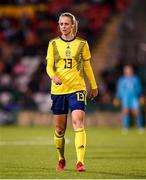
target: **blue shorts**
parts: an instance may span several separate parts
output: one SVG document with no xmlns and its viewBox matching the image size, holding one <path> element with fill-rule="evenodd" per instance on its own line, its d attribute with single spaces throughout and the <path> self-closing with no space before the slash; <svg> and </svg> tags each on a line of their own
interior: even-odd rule
<svg viewBox="0 0 146 180">
<path fill-rule="evenodd" d="M 61 114 L 66 114 L 70 111 L 69 110 L 72 112 L 73 110 L 77 110 L 77 109 L 85 111 L 86 107 L 86 92 L 84 91 L 81 91 L 77 92 L 68 94 L 60 95 L 53 95 L 52 93 L 51 97 L 52 101 L 52 105 L 51 110 L 54 112 L 52 113 L 58 115 Z"/>
<path fill-rule="evenodd" d="M 121 102 L 122 108 L 123 108 L 135 110 L 139 110 L 140 108 L 139 98 L 124 98 L 124 100 L 123 98 Z"/>
</svg>

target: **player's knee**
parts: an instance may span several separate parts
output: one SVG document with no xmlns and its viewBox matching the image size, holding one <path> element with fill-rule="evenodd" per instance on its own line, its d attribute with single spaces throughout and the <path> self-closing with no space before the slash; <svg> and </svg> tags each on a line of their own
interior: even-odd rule
<svg viewBox="0 0 146 180">
<path fill-rule="evenodd" d="M 56 126 L 58 127 L 55 128 L 55 132 L 59 135 L 63 135 L 65 133 L 65 129 L 61 127 Z"/>
<path fill-rule="evenodd" d="M 125 115 L 129 115 L 130 112 L 129 109 L 123 109 L 123 114 Z"/>
<path fill-rule="evenodd" d="M 74 129 L 81 128 L 85 127 L 84 126 L 84 125 L 83 121 L 75 120 L 72 121 L 72 122 Z"/>
<path fill-rule="evenodd" d="M 133 113 L 136 117 L 140 115 L 140 111 L 138 110 L 133 110 Z"/>
</svg>

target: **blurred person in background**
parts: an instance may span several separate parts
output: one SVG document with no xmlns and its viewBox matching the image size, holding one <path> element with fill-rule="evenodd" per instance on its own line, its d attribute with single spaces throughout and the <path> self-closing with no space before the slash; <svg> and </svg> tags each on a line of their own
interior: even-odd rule
<svg viewBox="0 0 146 180">
<path fill-rule="evenodd" d="M 143 133 L 144 132 L 143 121 L 142 115 L 140 107 L 141 107 L 141 104 L 144 104 L 144 99 L 143 94 L 142 85 L 140 80 L 134 73 L 133 67 L 130 65 L 126 65 L 123 69 L 123 76 L 119 78 L 117 86 L 116 98 L 114 100 L 114 105 L 116 106 L 120 104 L 121 102 L 122 114 L 122 119 L 123 133 L 127 133 L 131 123 L 130 118 L 130 113 L 131 111 L 136 120 L 136 124 L 138 129 L 139 129 L 139 133 Z"/>
<path fill-rule="evenodd" d="M 77 161 L 76 168 L 78 172 L 85 171 L 84 160 L 85 151 L 86 145 L 86 135 L 84 125 L 85 112 L 86 100 L 86 87 L 84 79 L 84 71 L 91 85 L 91 93 L 90 95 L 92 99 L 96 97 L 98 93 L 96 82 L 94 76 L 90 62 L 91 57 L 90 52 L 87 41 L 83 39 L 76 37 L 78 23 L 76 19 L 72 14 L 67 12 L 62 14 L 59 18 L 59 27 L 61 32 L 61 36 L 51 40 L 49 43 L 47 54 L 47 65 L 46 69 L 48 74 L 52 81 L 51 91 L 52 105 L 52 109 L 54 117 L 55 132 L 54 136 L 54 140 L 59 157 L 59 161 L 56 170 L 64 170 L 65 165 L 66 163 L 64 154 L 64 150 L 65 140 L 64 135 L 66 130 L 67 120 L 67 115 L 69 110 L 71 111 L 71 115 L 73 127 L 75 132 L 75 144 L 77 156 Z"/>
</svg>

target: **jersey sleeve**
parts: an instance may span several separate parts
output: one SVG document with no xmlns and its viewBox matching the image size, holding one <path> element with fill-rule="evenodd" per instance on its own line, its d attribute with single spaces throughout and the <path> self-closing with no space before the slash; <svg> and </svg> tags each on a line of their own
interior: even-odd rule
<svg viewBox="0 0 146 180">
<path fill-rule="evenodd" d="M 118 82 L 117 83 L 116 97 L 117 99 L 121 99 L 123 92 L 123 78 L 119 78 Z"/>
<path fill-rule="evenodd" d="M 85 61 L 91 59 L 91 56 L 89 46 L 86 40 L 84 47 L 83 48 L 83 60 Z"/>
<path fill-rule="evenodd" d="M 136 92 L 139 97 L 143 95 L 143 90 L 141 82 L 139 78 L 138 77 L 134 78 L 136 79 L 136 83 L 135 88 Z"/>
<path fill-rule="evenodd" d="M 50 78 L 51 78 L 55 75 L 54 68 L 54 56 L 52 43 L 50 42 L 48 46 L 47 54 L 46 58 L 47 62 L 46 71 Z"/>
<path fill-rule="evenodd" d="M 91 65 L 90 61 L 91 57 L 90 51 L 89 48 L 88 43 L 86 42 L 83 48 L 83 59 L 84 67 L 84 71 L 90 83 L 92 89 L 96 89 L 97 87 L 96 81 L 94 75 Z"/>
</svg>

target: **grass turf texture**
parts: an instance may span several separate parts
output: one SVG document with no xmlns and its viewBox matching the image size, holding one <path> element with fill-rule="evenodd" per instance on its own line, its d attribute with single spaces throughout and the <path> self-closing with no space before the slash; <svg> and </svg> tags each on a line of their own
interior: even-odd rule
<svg viewBox="0 0 146 180">
<path fill-rule="evenodd" d="M 55 148 L 53 144 L 53 128 L 41 128 L 33 127 L 27 128 L 6 126 L 4 127 L 0 127 L 0 178 L 29 178 L 40 179 L 38 178 L 47 179 L 51 178 L 54 179 L 75 179 L 73 178 L 82 179 L 87 179 L 110 178 L 114 179 L 123 178 L 133 178 L 131 179 L 139 178 L 143 179 L 146 178 L 146 133 L 142 135 L 138 134 L 137 129 L 131 129 L 128 133 L 128 135 L 122 135 L 120 129 L 111 129 L 89 128 L 86 129 L 87 135 L 87 149 L 85 161 L 87 171 L 83 173 L 78 173 L 75 169 L 76 160 L 76 156 L 74 144 L 74 133 L 72 128 L 67 128 L 66 137 L 71 141 L 66 146 L 65 154 L 66 154 L 67 165 L 65 170 L 61 172 L 57 172 L 55 169 L 57 164 L 57 156 Z"/>
</svg>

